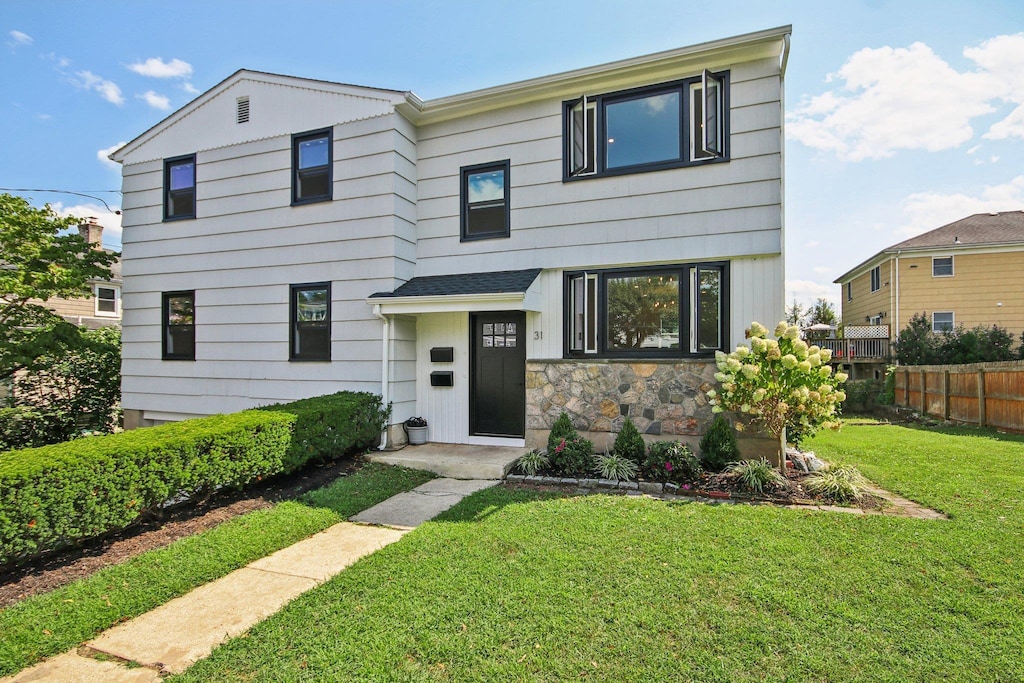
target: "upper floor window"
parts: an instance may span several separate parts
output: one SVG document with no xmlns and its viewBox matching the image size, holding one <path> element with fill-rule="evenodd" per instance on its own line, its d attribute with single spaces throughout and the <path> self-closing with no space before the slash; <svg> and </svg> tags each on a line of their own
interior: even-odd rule
<svg viewBox="0 0 1024 683">
<path fill-rule="evenodd" d="M 934 333 L 947 332 L 952 332 L 954 329 L 954 312 L 934 312 L 932 315 L 932 329 Z"/>
<path fill-rule="evenodd" d="M 879 290 L 881 286 L 880 283 L 880 266 L 875 266 L 870 272 L 870 291 L 875 292 Z"/>
<path fill-rule="evenodd" d="M 164 165 L 164 220 L 192 219 L 196 217 L 196 177 L 195 172 L 196 158 L 194 154 L 165 160 Z"/>
<path fill-rule="evenodd" d="M 853 298 L 852 281 L 846 283 L 846 300 L 851 302 Z"/>
<path fill-rule="evenodd" d="M 932 264 L 933 277 L 952 277 L 954 273 L 953 268 L 953 256 L 946 257 L 933 257 Z"/>
<path fill-rule="evenodd" d="M 312 284 L 291 285 L 290 310 L 291 326 L 289 360 L 331 360 L 331 340 L 330 283 L 314 283 Z"/>
<path fill-rule="evenodd" d="M 464 167 L 461 170 L 461 207 L 460 216 L 462 241 L 506 237 L 510 235 L 510 212 L 509 199 L 510 177 L 510 160 Z"/>
<path fill-rule="evenodd" d="M 728 72 L 713 74 L 706 69 L 701 76 L 673 82 L 596 96 L 586 96 L 564 103 L 565 178 L 638 172 L 683 166 L 728 157 Z"/>
<path fill-rule="evenodd" d="M 163 341 L 162 357 L 166 360 L 195 360 L 195 290 L 189 291 L 165 292 L 163 296 L 162 315 Z"/>
<path fill-rule="evenodd" d="M 119 288 L 97 285 L 95 289 L 95 315 L 102 317 L 117 317 L 119 310 L 119 296 L 120 292 Z"/>
<path fill-rule="evenodd" d="M 292 204 L 298 204 L 332 200 L 332 129 L 327 129 L 292 136 L 292 166 L 293 170 L 292 187 Z"/>
<path fill-rule="evenodd" d="M 566 352 L 570 355 L 593 354 L 608 356 L 667 356 L 708 355 L 727 346 L 726 332 L 728 323 L 726 304 L 728 300 L 727 263 L 698 263 L 646 268 L 569 273 L 566 280 L 567 308 Z"/>
</svg>

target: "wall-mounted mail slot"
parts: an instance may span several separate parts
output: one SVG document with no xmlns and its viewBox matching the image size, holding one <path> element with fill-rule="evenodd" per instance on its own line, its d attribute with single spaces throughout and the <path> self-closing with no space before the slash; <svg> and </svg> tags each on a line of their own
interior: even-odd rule
<svg viewBox="0 0 1024 683">
<path fill-rule="evenodd" d="M 453 377 L 454 373 L 449 371 L 436 371 L 430 373 L 430 383 L 432 387 L 449 387 L 453 386 Z"/>
<path fill-rule="evenodd" d="M 450 363 L 454 361 L 454 351 L 453 347 L 435 347 L 430 349 L 430 358 L 432 363 Z M 446 386 L 451 386 L 450 384 Z"/>
</svg>

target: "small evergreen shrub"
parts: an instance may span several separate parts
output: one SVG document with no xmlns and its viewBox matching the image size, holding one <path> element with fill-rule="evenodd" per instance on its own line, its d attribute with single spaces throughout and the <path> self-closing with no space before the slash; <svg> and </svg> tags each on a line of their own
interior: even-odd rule
<svg viewBox="0 0 1024 683">
<path fill-rule="evenodd" d="M 867 481 L 857 469 L 851 466 L 841 465 L 811 474 L 804 481 L 804 487 L 810 493 L 838 502 L 849 502 L 857 499 L 861 496 Z"/>
<path fill-rule="evenodd" d="M 711 471 L 721 471 L 731 463 L 736 462 L 739 458 L 739 451 L 735 434 L 733 429 L 725 418 L 719 414 L 715 418 L 699 444 L 700 458 L 705 468 Z"/>
<path fill-rule="evenodd" d="M 871 411 L 875 406 L 876 398 L 882 388 L 881 382 L 874 379 L 865 379 L 861 380 L 848 381 L 845 388 L 846 398 L 842 403 L 842 409 L 843 413 L 866 412 Z"/>
<path fill-rule="evenodd" d="M 534 449 L 520 457 L 516 462 L 516 466 L 522 474 L 533 476 L 549 464 L 548 458 L 545 454 L 538 450 Z"/>
<path fill-rule="evenodd" d="M 887 366 L 883 387 L 877 398 L 879 405 L 893 405 L 895 402 L 895 390 L 896 366 Z"/>
<path fill-rule="evenodd" d="M 643 469 L 645 476 L 655 480 L 675 482 L 693 481 L 703 473 L 703 468 L 698 457 L 692 452 L 688 446 L 678 441 L 661 441 L 650 444 Z"/>
<path fill-rule="evenodd" d="M 729 465 L 726 471 L 736 476 L 742 487 L 751 492 L 760 494 L 766 490 L 774 488 L 784 483 L 786 478 L 765 458 L 738 462 Z"/>
<path fill-rule="evenodd" d="M 599 454 L 595 456 L 595 463 L 593 471 L 604 479 L 619 481 L 630 481 L 634 479 L 638 470 L 637 465 L 630 459 L 616 452 L 611 453 Z"/>
<path fill-rule="evenodd" d="M 590 470 L 593 460 L 593 443 L 578 436 L 560 440 L 554 448 L 546 453 L 552 466 L 560 475 L 573 476 L 584 474 Z"/>
<path fill-rule="evenodd" d="M 548 455 L 558 446 L 561 441 L 578 438 L 578 433 L 573 425 L 569 416 L 564 410 L 552 426 L 548 439 Z"/>
<path fill-rule="evenodd" d="M 646 446 L 642 437 L 633 422 L 627 417 L 613 444 L 613 453 L 620 456 L 628 459 L 638 467 L 642 465 L 645 460 Z"/>
</svg>

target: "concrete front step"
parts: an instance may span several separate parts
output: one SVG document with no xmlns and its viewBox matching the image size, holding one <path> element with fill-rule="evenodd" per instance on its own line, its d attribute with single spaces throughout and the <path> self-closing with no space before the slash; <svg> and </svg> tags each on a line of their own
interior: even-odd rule
<svg viewBox="0 0 1024 683">
<path fill-rule="evenodd" d="M 379 451 L 370 453 L 367 457 L 372 461 L 433 472 L 443 477 L 458 479 L 491 480 L 502 479 L 511 469 L 518 458 L 530 449 L 523 447 L 493 446 L 480 446 L 476 445 L 428 443 L 423 445 L 407 446 L 397 451 Z"/>
</svg>

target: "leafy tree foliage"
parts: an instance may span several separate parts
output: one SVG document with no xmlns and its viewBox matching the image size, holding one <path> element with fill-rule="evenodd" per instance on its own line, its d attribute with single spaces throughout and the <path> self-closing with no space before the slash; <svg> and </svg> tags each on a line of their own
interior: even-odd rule
<svg viewBox="0 0 1024 683">
<path fill-rule="evenodd" d="M 832 303 L 823 298 L 818 298 L 814 303 L 807 311 L 806 316 L 808 325 L 825 324 L 835 326 L 838 320 L 838 315 Z"/>
<path fill-rule="evenodd" d="M 932 331 L 931 323 L 924 313 L 915 313 L 909 323 L 899 334 L 895 343 L 895 350 L 897 359 L 901 365 L 920 365 L 936 363 L 938 358 L 938 347 L 939 339 Z"/>
<path fill-rule="evenodd" d="M 1012 360 L 1019 355 L 1013 350 L 1014 338 L 1006 329 L 996 325 L 987 328 L 980 326 L 968 330 L 960 327 L 948 332 L 934 333 L 927 315 L 919 312 L 913 316 L 908 326 L 901 331 L 896 342 L 896 356 L 902 365 L 935 365 L 958 364 Z"/>
<path fill-rule="evenodd" d="M 785 311 L 785 319 L 788 324 L 802 327 L 807 311 L 795 298 L 792 303 Z"/>
<path fill-rule="evenodd" d="M 89 295 L 89 280 L 111 278 L 109 267 L 118 255 L 94 249 L 77 233 L 60 234 L 76 225 L 75 217 L 61 218 L 48 205 L 41 209 L 33 208 L 25 198 L 0 193 L 0 380 L 9 380 L 18 370 L 34 368 L 40 358 L 57 356 L 83 344 L 79 328 L 62 319 L 45 306 L 45 302 L 53 297 L 73 298 Z"/>
</svg>

